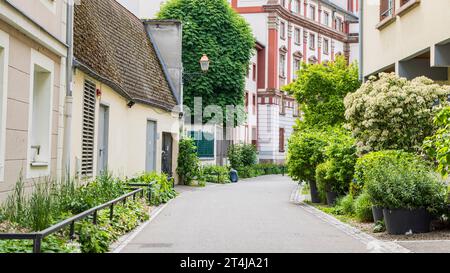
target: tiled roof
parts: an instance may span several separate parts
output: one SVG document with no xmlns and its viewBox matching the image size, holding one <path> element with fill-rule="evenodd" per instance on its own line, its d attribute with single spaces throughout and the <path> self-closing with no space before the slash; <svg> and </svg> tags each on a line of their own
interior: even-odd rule
<svg viewBox="0 0 450 273">
<path fill-rule="evenodd" d="M 126 98 L 133 101 L 147 104 L 167 110 L 172 109 L 177 103 L 154 47 L 149 38 L 142 22 L 126 9 L 114 0 L 83 0 L 80 5 L 75 5 L 74 30 L 74 55 L 79 68 L 92 75 L 96 75 L 99 80 L 104 82 Z"/>
</svg>

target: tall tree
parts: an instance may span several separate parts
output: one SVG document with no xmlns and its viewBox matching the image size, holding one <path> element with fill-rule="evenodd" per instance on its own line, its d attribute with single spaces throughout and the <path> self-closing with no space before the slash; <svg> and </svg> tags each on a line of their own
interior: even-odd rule
<svg viewBox="0 0 450 273">
<path fill-rule="evenodd" d="M 203 54 L 207 54 L 211 62 L 210 70 L 203 75 L 191 78 L 186 82 L 184 90 L 184 105 L 188 106 L 193 111 L 195 97 L 201 97 L 203 102 L 203 108 L 209 105 L 218 105 L 225 111 L 227 105 L 242 106 L 244 102 L 245 76 L 254 50 L 255 42 L 251 28 L 244 18 L 235 12 L 226 0 L 169 0 L 161 9 L 158 15 L 158 19 L 177 19 L 183 23 L 183 62 L 185 73 L 190 74 L 196 74 L 200 72 L 199 61 Z"/>
<path fill-rule="evenodd" d="M 303 64 L 302 68 L 297 72 L 298 76 L 297 80 L 284 88 L 287 91 L 294 95 L 297 101 L 301 104 L 301 108 L 304 114 L 304 120 L 299 124 L 309 127 L 322 127 L 338 125 L 342 125 L 345 121 L 344 112 L 345 114 L 344 99 L 347 94 L 354 92 L 359 88 L 361 84 L 358 78 L 358 68 L 356 62 L 348 66 L 345 57 L 341 56 L 334 61 L 327 64 Z"/>
</svg>

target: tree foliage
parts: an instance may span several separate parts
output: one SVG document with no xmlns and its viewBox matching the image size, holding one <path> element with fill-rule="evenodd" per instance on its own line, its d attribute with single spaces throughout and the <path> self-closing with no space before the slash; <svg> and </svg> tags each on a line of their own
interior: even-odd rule
<svg viewBox="0 0 450 273">
<path fill-rule="evenodd" d="M 360 153 L 385 150 L 392 150 L 419 151 L 425 138 L 433 134 L 433 116 L 439 108 L 437 102 L 445 103 L 447 96 L 450 92 L 449 88 L 436 84 L 430 79 L 423 77 L 419 77 L 411 81 L 397 76 L 393 73 L 389 74 L 381 73 L 379 79 L 372 77 L 356 92 L 348 95 L 345 99 L 347 126 L 353 133 L 358 142 L 358 148 Z"/>
<path fill-rule="evenodd" d="M 179 148 L 178 163 L 177 172 L 180 178 L 180 180 L 183 184 L 188 185 L 192 183 L 192 182 L 199 173 L 200 167 L 200 161 L 197 154 L 197 148 L 193 139 L 189 138 L 185 138 L 181 140 L 180 139 Z"/>
<path fill-rule="evenodd" d="M 200 72 L 199 61 L 203 54 L 207 54 L 211 62 L 210 71 L 198 77 L 193 77 L 184 87 L 184 104 L 193 111 L 194 97 L 202 97 L 203 103 L 203 108 L 209 105 L 218 105 L 225 111 L 227 105 L 238 106 L 243 106 L 244 100 L 245 76 L 251 58 L 254 51 L 255 41 L 250 27 L 243 17 L 234 11 L 226 0 L 169 0 L 161 9 L 158 15 L 158 19 L 177 19 L 183 23 L 183 62 L 185 74 L 196 74 Z M 222 117 L 227 117 L 224 113 Z"/>
<path fill-rule="evenodd" d="M 424 142 L 423 148 L 431 158 L 436 160 L 438 164 L 438 171 L 443 175 L 447 177 L 449 173 L 450 161 L 450 107 L 446 107 L 439 112 L 434 119 L 434 123 L 438 128 L 437 132 L 432 136 L 426 138 Z"/>
<path fill-rule="evenodd" d="M 345 109 L 343 101 L 344 97 L 349 93 L 356 91 L 360 86 L 360 82 L 358 78 L 358 68 L 355 62 L 349 66 L 344 56 L 338 57 L 335 62 L 331 62 L 327 64 L 303 64 L 301 69 L 297 72 L 298 76 L 297 80 L 285 87 L 285 90 L 294 95 L 297 101 L 301 104 L 301 108 L 304 113 L 304 125 L 317 127 L 341 124 L 345 121 L 344 115 Z"/>
</svg>

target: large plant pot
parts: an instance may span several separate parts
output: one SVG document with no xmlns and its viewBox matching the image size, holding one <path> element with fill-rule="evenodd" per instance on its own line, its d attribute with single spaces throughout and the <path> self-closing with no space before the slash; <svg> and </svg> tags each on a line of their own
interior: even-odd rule
<svg viewBox="0 0 450 273">
<path fill-rule="evenodd" d="M 321 201 L 320 196 L 318 191 L 316 182 L 314 181 L 310 182 L 309 181 L 310 188 L 311 202 L 316 204 L 321 203 Z"/>
<path fill-rule="evenodd" d="M 387 232 L 394 235 L 402 235 L 408 233 L 425 233 L 430 232 L 430 228 L 432 217 L 430 213 L 425 209 L 416 209 L 412 210 L 406 209 L 383 209 L 383 213 Z"/>
<path fill-rule="evenodd" d="M 383 208 L 374 206 L 372 208 L 372 212 L 375 224 L 376 223 L 380 221 L 383 221 L 384 219 Z"/>
<path fill-rule="evenodd" d="M 326 193 L 327 204 L 330 206 L 334 206 L 335 205 L 338 198 L 338 194 L 336 192 L 328 191 Z"/>
</svg>

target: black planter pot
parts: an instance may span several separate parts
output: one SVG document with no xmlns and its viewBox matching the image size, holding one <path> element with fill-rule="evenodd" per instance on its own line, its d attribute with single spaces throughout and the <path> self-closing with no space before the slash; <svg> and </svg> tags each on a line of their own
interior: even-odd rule
<svg viewBox="0 0 450 273">
<path fill-rule="evenodd" d="M 373 206 L 372 208 L 372 212 L 375 224 L 376 223 L 380 221 L 382 221 L 384 220 L 383 209 L 384 208 Z"/>
<path fill-rule="evenodd" d="M 385 221 L 386 229 L 389 234 L 398 235 L 409 233 L 425 233 L 430 232 L 430 226 L 432 219 L 431 214 L 425 209 L 416 209 L 412 210 L 406 209 L 383 209 L 383 213 Z"/>
<path fill-rule="evenodd" d="M 338 194 L 336 192 L 328 191 L 326 193 L 327 204 L 330 206 L 334 206 L 336 203 L 338 196 Z"/>
<path fill-rule="evenodd" d="M 320 196 L 318 191 L 316 182 L 314 181 L 310 182 L 309 183 L 310 187 L 311 201 L 313 203 L 317 203 L 315 204 L 321 203 L 321 201 Z"/>
</svg>

